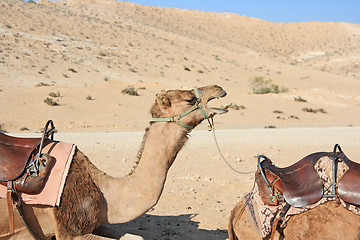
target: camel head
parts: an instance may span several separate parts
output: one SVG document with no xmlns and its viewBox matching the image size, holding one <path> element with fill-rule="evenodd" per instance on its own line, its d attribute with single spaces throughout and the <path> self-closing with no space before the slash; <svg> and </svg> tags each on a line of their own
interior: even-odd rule
<svg viewBox="0 0 360 240">
<path fill-rule="evenodd" d="M 171 90 L 157 94 L 155 102 L 150 111 L 153 118 L 152 122 L 175 122 L 186 129 L 191 130 L 203 121 L 204 119 L 211 118 L 217 114 L 222 114 L 228 112 L 227 107 L 217 108 L 212 108 L 207 105 L 209 101 L 226 96 L 226 91 L 217 85 L 211 85 L 189 90 Z"/>
</svg>

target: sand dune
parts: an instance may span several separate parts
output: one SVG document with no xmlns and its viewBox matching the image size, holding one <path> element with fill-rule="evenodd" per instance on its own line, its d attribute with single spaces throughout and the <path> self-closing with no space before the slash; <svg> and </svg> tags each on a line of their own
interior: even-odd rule
<svg viewBox="0 0 360 240">
<path fill-rule="evenodd" d="M 360 26 L 356 24 L 315 22 L 297 23 L 274 23 L 239 15 L 143 6 L 121 1 L 41 1 L 37 3 L 13 0 L 0 3 L 0 111 L 2 128 L 8 131 L 19 131 L 23 127 L 35 132 L 46 119 L 52 118 L 60 130 L 80 130 L 101 131 L 105 129 L 117 131 L 127 129 L 141 131 L 146 121 L 134 122 L 135 115 L 146 116 L 155 94 L 163 89 L 184 88 L 210 84 L 219 84 L 229 91 L 227 101 L 246 108 L 233 111 L 221 120 L 220 124 L 226 128 L 262 128 L 268 126 L 282 127 L 313 126 L 359 126 L 359 86 Z M 282 94 L 253 95 L 249 79 L 261 77 L 289 90 Z M 131 84 L 140 89 L 138 97 L 122 96 L 120 91 Z M 323 108 L 327 114 L 303 112 L 304 108 L 318 109 Z M 59 106 L 49 106 L 44 103 L 45 98 L 52 98 Z M 300 96 L 308 102 L 304 103 L 295 102 L 294 98 Z M 49 93 L 59 93 L 60 97 L 49 97 Z M 37 113 L 25 110 L 33 105 Z M 128 103 L 135 104 L 136 113 Z M 123 114 L 124 109 L 131 114 Z"/>
</svg>

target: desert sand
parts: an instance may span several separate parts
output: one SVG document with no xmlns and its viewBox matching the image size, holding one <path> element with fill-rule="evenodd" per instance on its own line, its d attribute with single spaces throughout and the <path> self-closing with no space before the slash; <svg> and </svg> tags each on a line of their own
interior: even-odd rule
<svg viewBox="0 0 360 240">
<path fill-rule="evenodd" d="M 189 89 L 199 86 L 217 84 L 223 87 L 229 95 L 224 98 L 210 103 L 216 106 L 232 103 L 229 113 L 215 117 L 216 136 L 223 154 L 234 168 L 243 171 L 254 171 L 256 167 L 256 155 L 265 154 L 279 166 L 287 166 L 315 151 L 331 151 L 335 143 L 339 143 L 350 159 L 360 162 L 360 24 L 332 22 L 275 23 L 228 13 L 213 13 L 144 6 L 121 1 L 48 1 L 28 2 L 9 0 L 0 2 L 0 130 L 16 136 L 37 136 L 48 119 L 52 119 L 57 129 L 56 139 L 76 144 L 99 168 L 115 176 L 123 176 L 133 168 L 144 130 L 151 118 L 148 112 L 157 93 L 170 89 Z M 227 221 L 232 208 L 253 185 L 253 174 L 239 174 L 230 169 L 219 156 L 211 133 L 204 122 L 190 134 L 190 138 L 169 172 L 163 195 L 157 205 L 143 217 L 115 228 L 151 239 L 227 239 Z M 260 77 L 288 90 L 282 93 L 254 94 L 250 81 L 256 77 Z M 139 96 L 123 95 L 122 90 L 133 86 Z"/>
<path fill-rule="evenodd" d="M 143 216 L 126 224 L 120 224 L 114 227 L 128 233 L 142 236 L 146 239 L 181 239 L 208 240 L 227 239 L 227 223 L 231 210 L 244 194 L 252 189 L 254 181 L 254 173 L 240 174 L 230 169 L 220 156 L 213 138 L 213 133 L 206 130 L 194 130 L 190 135 L 190 139 L 180 152 L 175 162 L 169 171 L 163 194 L 158 203 L 153 209 Z M 256 170 L 257 156 L 263 154 L 270 158 L 276 164 L 281 167 L 287 166 L 314 152 L 323 151 L 331 151 L 335 143 L 339 143 L 347 156 L 354 161 L 360 162 L 359 154 L 360 138 L 360 127 L 330 127 L 326 128 L 295 128 L 273 129 L 216 129 L 215 134 L 222 153 L 228 162 L 236 171 L 251 172 Z M 85 152 L 92 162 L 102 170 L 114 176 L 121 177 L 132 170 L 136 160 L 136 154 L 142 140 L 143 132 L 79 132 L 75 133 L 56 133 L 56 139 L 66 142 L 75 143 L 81 151 Z M 38 136 L 33 133 L 22 134 L 22 136 Z M 219 120 L 223 116 L 217 116 Z"/>
</svg>

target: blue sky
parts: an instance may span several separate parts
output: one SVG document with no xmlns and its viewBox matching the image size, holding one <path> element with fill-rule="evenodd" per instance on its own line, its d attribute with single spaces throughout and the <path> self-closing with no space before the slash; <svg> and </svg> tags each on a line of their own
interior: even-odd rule
<svg viewBox="0 0 360 240">
<path fill-rule="evenodd" d="M 297 22 L 318 21 L 341 22 L 350 22 L 360 24 L 360 0 L 276 0 L 223 0 L 219 1 L 211 0 L 128 0 L 126 1 L 140 4 L 154 6 L 188 9 L 212 12 L 228 12 L 251 17 L 254 17 L 274 22 Z"/>
</svg>

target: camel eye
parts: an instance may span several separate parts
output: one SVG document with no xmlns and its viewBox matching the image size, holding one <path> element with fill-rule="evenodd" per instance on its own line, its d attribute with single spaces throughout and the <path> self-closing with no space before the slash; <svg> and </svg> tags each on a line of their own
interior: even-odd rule
<svg viewBox="0 0 360 240">
<path fill-rule="evenodd" d="M 185 100 L 189 103 L 191 103 L 195 102 L 196 98 L 194 97 L 190 98 L 192 99 Z"/>
</svg>

